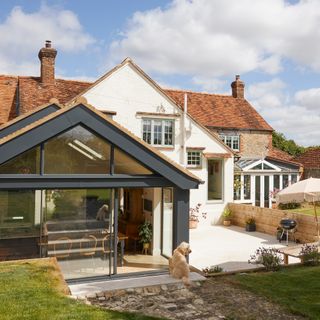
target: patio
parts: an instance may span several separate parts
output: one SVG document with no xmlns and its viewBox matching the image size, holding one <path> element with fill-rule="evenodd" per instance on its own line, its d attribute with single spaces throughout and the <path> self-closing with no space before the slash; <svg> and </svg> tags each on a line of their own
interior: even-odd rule
<svg viewBox="0 0 320 320">
<path fill-rule="evenodd" d="M 280 244 L 274 235 L 273 236 L 259 232 L 246 232 L 242 227 L 232 226 L 228 227 L 220 226 L 203 226 L 200 228 L 190 230 L 190 241 L 192 252 L 190 256 L 190 264 L 196 268 L 200 269 L 214 265 L 218 265 L 222 267 L 224 271 L 231 271 L 255 268 L 255 265 L 248 264 L 248 260 L 258 247 L 267 247 L 282 248 L 286 246 L 284 241 Z M 299 259 L 294 258 L 290 258 L 289 263 L 299 262 Z M 289 247 L 296 244 L 292 242 L 289 242 Z"/>
</svg>

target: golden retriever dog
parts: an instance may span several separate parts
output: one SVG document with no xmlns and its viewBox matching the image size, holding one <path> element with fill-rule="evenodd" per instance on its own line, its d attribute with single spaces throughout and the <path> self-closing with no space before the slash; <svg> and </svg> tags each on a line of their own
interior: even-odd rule
<svg viewBox="0 0 320 320">
<path fill-rule="evenodd" d="M 186 258 L 191 252 L 190 246 L 187 242 L 183 242 L 174 250 L 173 255 L 169 260 L 169 271 L 171 276 L 178 279 L 182 279 L 183 283 L 187 286 L 190 286 L 191 284 L 189 277 L 190 270 Z"/>
</svg>

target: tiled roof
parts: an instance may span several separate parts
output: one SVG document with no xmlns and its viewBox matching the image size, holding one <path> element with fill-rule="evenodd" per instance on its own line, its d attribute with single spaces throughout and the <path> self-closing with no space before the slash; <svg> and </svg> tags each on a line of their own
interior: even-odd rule
<svg viewBox="0 0 320 320">
<path fill-rule="evenodd" d="M 14 117 L 15 117 L 16 113 L 16 92 L 18 80 L 18 77 L 14 76 L 0 75 L 0 125 L 7 122 L 8 121 Z"/>
<path fill-rule="evenodd" d="M 273 129 L 245 99 L 235 98 L 231 96 L 195 92 L 189 91 L 165 89 L 164 91 L 182 107 L 184 104 L 184 96 L 186 92 L 188 96 L 188 112 L 199 122 L 203 125 L 208 127 L 215 128 L 248 129 L 255 130 L 263 130 L 272 131 Z"/>
<path fill-rule="evenodd" d="M 63 104 L 65 103 L 84 90 L 90 85 L 90 83 L 70 80 L 55 79 L 55 85 L 51 86 L 43 86 L 40 81 L 40 78 L 36 77 L 19 77 L 19 85 L 20 107 L 20 113 L 24 114 L 25 113 L 33 110 L 39 106 L 49 102 L 52 97 L 58 99 L 59 103 Z"/>
<path fill-rule="evenodd" d="M 294 158 L 294 160 L 299 162 L 303 164 L 306 169 L 320 169 L 320 148 L 311 148 L 302 154 Z"/>
<path fill-rule="evenodd" d="M 300 165 L 299 166 L 302 164 L 301 162 L 294 159 L 293 158 L 291 155 L 286 152 L 274 147 L 272 147 L 271 151 L 270 149 L 266 158 L 268 158 L 274 160 L 279 160 L 296 165 Z"/>
</svg>

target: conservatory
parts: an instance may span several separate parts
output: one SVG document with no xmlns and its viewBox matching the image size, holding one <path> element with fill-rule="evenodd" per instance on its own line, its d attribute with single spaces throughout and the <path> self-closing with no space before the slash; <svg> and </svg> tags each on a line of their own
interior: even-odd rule
<svg viewBox="0 0 320 320">
<path fill-rule="evenodd" d="M 62 108 L 51 104 L 23 117 L 19 117 L 11 123 L 0 128 L 0 260 L 42 257 L 52 257 L 57 259 L 65 278 L 70 281 L 86 278 L 112 277 L 134 273 L 158 272 L 168 267 L 167 258 L 171 256 L 173 248 L 183 241 L 188 241 L 189 190 L 197 188 L 201 181 L 179 165 L 173 163 L 154 148 L 145 143 L 115 122 L 92 107 L 82 103 Z"/>
</svg>

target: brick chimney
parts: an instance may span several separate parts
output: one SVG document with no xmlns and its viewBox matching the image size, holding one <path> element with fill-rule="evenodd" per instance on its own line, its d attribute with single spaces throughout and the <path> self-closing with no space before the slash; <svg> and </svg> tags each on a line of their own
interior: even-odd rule
<svg viewBox="0 0 320 320">
<path fill-rule="evenodd" d="M 41 62 L 41 68 L 40 73 L 41 83 L 48 86 L 56 84 L 55 83 L 55 58 L 57 54 L 57 50 L 51 47 L 51 41 L 47 40 L 46 39 L 45 46 L 46 47 L 41 48 L 39 52 L 38 56 Z"/>
<path fill-rule="evenodd" d="M 231 84 L 232 92 L 232 96 L 235 98 L 239 98 L 244 99 L 244 90 L 245 84 L 240 79 L 240 75 L 236 75 L 235 78 L 235 82 L 234 80 Z"/>
</svg>

